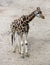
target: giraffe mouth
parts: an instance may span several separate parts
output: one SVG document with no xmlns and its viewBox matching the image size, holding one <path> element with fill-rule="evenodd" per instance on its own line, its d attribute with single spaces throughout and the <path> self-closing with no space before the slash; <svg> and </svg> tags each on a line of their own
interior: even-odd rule
<svg viewBox="0 0 50 65">
<path fill-rule="evenodd" d="M 39 17 L 43 19 L 45 19 L 45 16 L 42 14 L 41 13 Z"/>
</svg>

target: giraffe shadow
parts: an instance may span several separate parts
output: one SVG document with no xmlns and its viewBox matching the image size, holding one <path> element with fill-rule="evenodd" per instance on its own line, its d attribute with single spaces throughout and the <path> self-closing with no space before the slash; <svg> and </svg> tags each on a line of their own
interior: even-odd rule
<svg viewBox="0 0 50 65">
<path fill-rule="evenodd" d="M 38 51 L 39 53 L 41 50 L 42 49 L 45 47 L 45 43 L 46 45 L 49 40 L 43 39 L 38 39 L 33 37 L 29 37 L 28 40 L 29 52 L 30 53 L 32 53 L 33 55 L 33 53 Z"/>
<path fill-rule="evenodd" d="M 35 40 L 34 37 L 29 37 L 28 40 L 28 46 L 29 54 L 33 48 L 34 44 L 35 44 Z"/>
</svg>

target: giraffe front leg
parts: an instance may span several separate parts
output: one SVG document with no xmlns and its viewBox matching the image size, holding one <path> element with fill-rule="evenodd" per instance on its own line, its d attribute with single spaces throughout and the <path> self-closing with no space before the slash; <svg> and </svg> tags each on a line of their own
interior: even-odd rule
<svg viewBox="0 0 50 65">
<path fill-rule="evenodd" d="M 23 35 L 19 38 L 21 38 L 21 57 L 24 58 L 24 46 L 23 39 Z"/>
<path fill-rule="evenodd" d="M 27 57 L 29 57 L 28 50 L 28 43 L 26 39 L 25 42 L 25 52 Z"/>
<path fill-rule="evenodd" d="M 25 35 L 25 52 L 27 57 L 29 57 L 28 51 L 28 47 L 27 36 L 27 32 Z"/>
<path fill-rule="evenodd" d="M 24 45 L 22 40 L 21 43 L 21 57 L 24 58 Z"/>
</svg>

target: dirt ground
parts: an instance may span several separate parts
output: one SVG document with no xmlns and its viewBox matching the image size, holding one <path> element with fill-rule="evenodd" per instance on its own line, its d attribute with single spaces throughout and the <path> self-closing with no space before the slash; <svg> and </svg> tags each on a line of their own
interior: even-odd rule
<svg viewBox="0 0 50 65">
<path fill-rule="evenodd" d="M 9 2 L 5 2 L 7 1 L 5 0 L 0 0 L 0 65 L 50 65 L 50 1 L 48 0 L 29 0 L 29 3 L 28 0 L 18 0 L 20 1 L 16 0 L 7 0 Z M 13 20 L 20 17 L 20 16 L 24 14 L 28 14 L 35 10 L 37 6 L 40 6 L 42 10 L 45 17 L 45 19 L 43 20 L 39 18 L 37 18 L 37 17 L 32 20 L 29 25 L 30 25 L 30 28 L 28 36 L 29 50 L 30 57 L 29 58 L 25 57 L 23 60 L 20 56 L 20 54 L 18 54 L 18 47 L 15 54 L 14 52 L 13 54 L 13 48 L 11 44 L 11 37 L 10 39 L 11 34 L 8 34 L 10 30 L 10 25 Z"/>
</svg>

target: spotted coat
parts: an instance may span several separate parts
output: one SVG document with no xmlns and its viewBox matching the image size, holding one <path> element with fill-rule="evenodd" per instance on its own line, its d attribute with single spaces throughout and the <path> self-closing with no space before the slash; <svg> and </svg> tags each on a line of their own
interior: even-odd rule
<svg viewBox="0 0 50 65">
<path fill-rule="evenodd" d="M 22 34 L 27 32 L 28 34 L 29 28 L 29 24 L 26 16 L 23 15 L 21 18 L 13 20 L 15 21 L 13 23 L 12 21 L 11 27 L 11 31 L 14 33 L 17 31 L 18 34 L 22 33 Z"/>
</svg>

